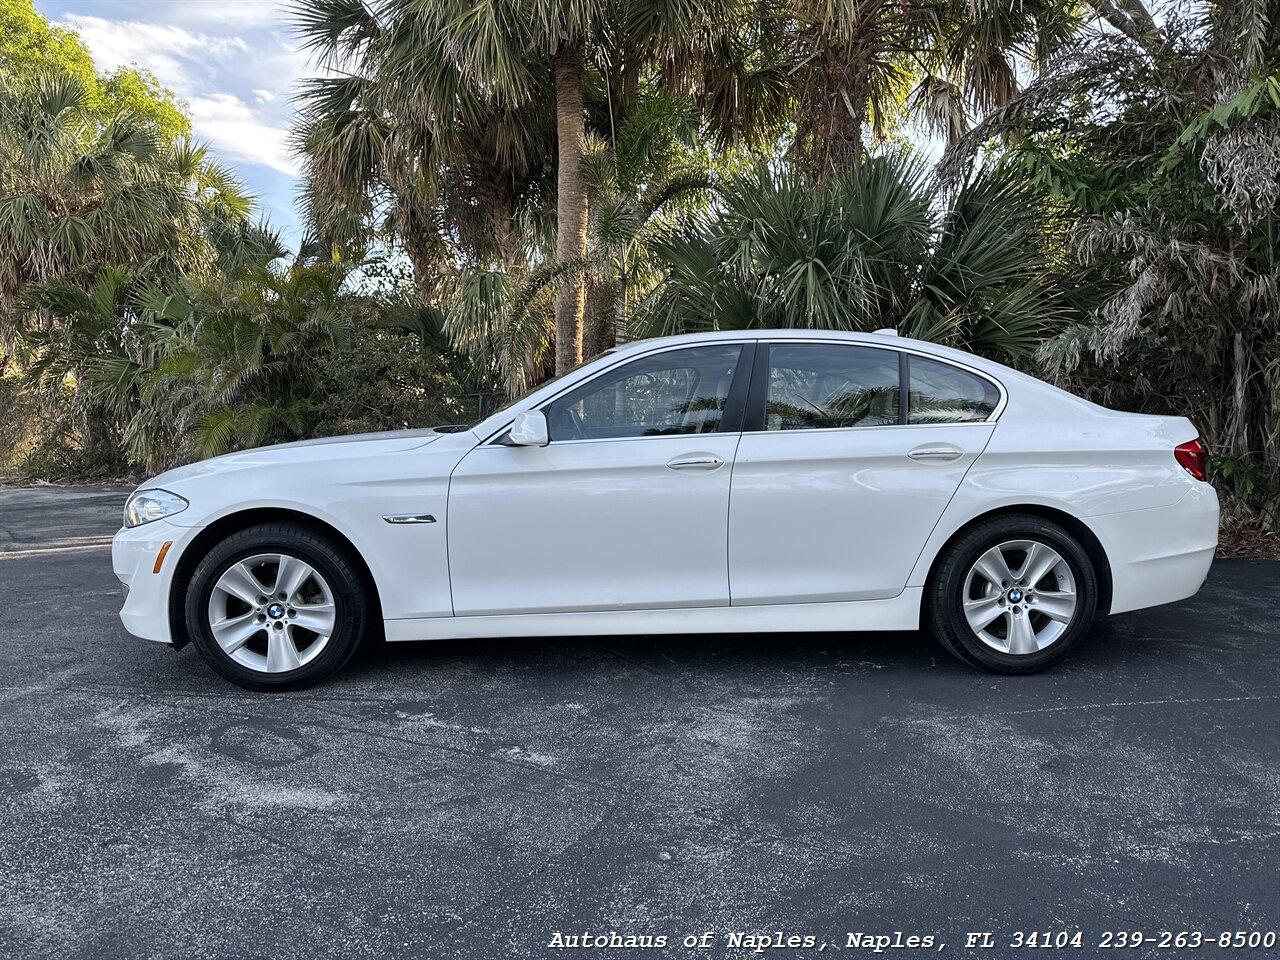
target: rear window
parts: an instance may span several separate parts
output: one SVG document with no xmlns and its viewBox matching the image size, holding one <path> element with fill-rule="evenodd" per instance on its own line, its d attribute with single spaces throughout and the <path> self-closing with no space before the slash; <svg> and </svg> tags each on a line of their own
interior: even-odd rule
<svg viewBox="0 0 1280 960">
<path fill-rule="evenodd" d="M 999 391 L 993 383 L 981 377 L 945 363 L 911 355 L 908 359 L 909 376 L 908 423 L 913 424 L 976 422 L 987 420 L 995 410 L 999 400 Z"/>
</svg>

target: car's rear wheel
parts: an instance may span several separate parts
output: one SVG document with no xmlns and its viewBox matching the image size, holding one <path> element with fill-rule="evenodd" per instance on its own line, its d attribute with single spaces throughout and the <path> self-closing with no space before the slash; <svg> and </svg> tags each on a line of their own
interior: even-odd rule
<svg viewBox="0 0 1280 960">
<path fill-rule="evenodd" d="M 1058 662 L 1087 634 L 1095 613 L 1097 590 L 1096 574 L 1087 552 L 1074 535 L 1060 525 L 1039 516 L 1018 514 L 993 517 L 968 529 L 944 551 L 927 586 L 927 614 L 934 633 L 944 647 L 963 661 L 998 673 L 1015 674 L 1038 672 Z"/>
<path fill-rule="evenodd" d="M 219 674 L 243 687 L 258 690 L 284 690 L 305 687 L 325 679 L 345 665 L 355 653 L 367 628 L 370 606 L 362 576 L 342 546 L 322 534 L 301 525 L 274 523 L 250 527 L 221 540 L 197 565 L 188 588 L 185 613 L 190 636 L 203 657 Z"/>
</svg>

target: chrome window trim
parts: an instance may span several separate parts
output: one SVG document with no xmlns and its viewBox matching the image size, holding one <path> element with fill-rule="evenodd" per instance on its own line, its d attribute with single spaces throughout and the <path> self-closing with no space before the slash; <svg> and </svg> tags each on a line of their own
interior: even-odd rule
<svg viewBox="0 0 1280 960">
<path fill-rule="evenodd" d="M 985 420 L 981 421 L 962 421 L 919 424 L 880 424 L 865 426 L 839 427 L 809 427 L 784 430 L 759 430 L 743 431 L 742 436 L 798 434 L 802 433 L 859 432 L 874 430 L 892 430 L 949 427 L 962 427 L 995 426 L 994 420 Z"/>
<path fill-rule="evenodd" d="M 741 437 L 743 432 L 723 432 L 717 431 L 704 433 L 658 434 L 645 436 L 619 437 L 581 438 L 548 441 L 548 445 L 589 444 L 628 441 L 643 441 L 683 439 L 687 442 L 700 437 Z"/>
<path fill-rule="evenodd" d="M 531 409 L 542 410 L 566 394 L 632 361 L 663 353 L 706 346 L 743 346 L 749 343 L 768 346 L 787 343 L 848 345 L 917 356 L 951 366 L 969 373 L 994 385 L 999 393 L 1000 399 L 990 415 L 983 420 L 917 424 L 885 424 L 872 426 L 831 428 L 813 427 L 782 431 L 751 430 L 734 433 L 686 434 L 671 434 L 635 437 L 592 438 L 552 440 L 548 444 L 572 444 L 653 440 L 725 435 L 732 436 L 793 434 L 798 433 L 887 429 L 955 427 L 995 425 L 1008 404 L 1008 393 L 1003 383 L 992 375 L 962 362 L 938 356 L 930 352 L 899 343 L 873 343 L 860 340 L 829 337 L 800 337 L 752 337 L 703 343 L 668 344 L 643 352 L 630 355 L 602 370 L 589 380 L 580 381 L 566 387 Z M 476 447 L 504 447 L 497 440 L 509 430 L 514 418 L 480 443 Z"/>
</svg>

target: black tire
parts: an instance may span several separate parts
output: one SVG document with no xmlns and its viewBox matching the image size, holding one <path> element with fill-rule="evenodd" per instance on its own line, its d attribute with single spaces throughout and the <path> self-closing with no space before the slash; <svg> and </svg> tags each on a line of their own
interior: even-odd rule
<svg viewBox="0 0 1280 960">
<path fill-rule="evenodd" d="M 1096 611 L 1098 592 L 1096 572 L 1086 550 L 1068 530 L 1045 518 L 1030 514 L 1009 514 L 983 520 L 964 532 L 941 553 L 926 588 L 925 605 L 927 622 L 936 638 L 949 652 L 970 665 L 1000 674 L 1028 674 L 1045 670 L 1062 660 L 1088 633 Z M 995 649 L 982 640 L 966 619 L 964 605 L 967 575 L 982 556 L 997 545 L 1022 540 L 1038 542 L 1052 548 L 1065 561 L 1074 579 L 1076 606 L 1069 622 L 1059 636 L 1038 652 L 1015 655 Z M 1016 613 L 1030 619 L 1034 608 L 1025 601 Z M 1044 615 L 1036 611 L 1037 622 L 1045 624 Z"/>
<path fill-rule="evenodd" d="M 243 688 L 260 691 L 279 691 L 303 688 L 321 682 L 340 670 L 355 654 L 369 628 L 373 606 L 363 574 L 345 549 L 322 533 L 302 525 L 282 522 L 261 524 L 237 532 L 214 546 L 196 567 L 189 582 L 185 602 L 185 616 L 189 635 L 202 656 L 217 673 Z M 295 669 L 273 672 L 250 668 L 224 651 L 215 639 L 210 624 L 209 605 L 215 586 L 223 574 L 240 561 L 263 554 L 278 554 L 298 558 L 313 568 L 323 579 L 332 596 L 334 621 L 332 632 L 311 659 Z M 261 634 L 250 643 L 265 645 L 268 632 L 265 624 Z"/>
</svg>

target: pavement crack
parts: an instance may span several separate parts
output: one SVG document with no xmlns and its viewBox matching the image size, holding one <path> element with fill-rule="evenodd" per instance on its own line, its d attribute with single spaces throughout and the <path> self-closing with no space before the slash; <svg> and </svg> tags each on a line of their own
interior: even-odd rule
<svg viewBox="0 0 1280 960">
<path fill-rule="evenodd" d="M 425 741 L 355 726 L 330 723 L 330 728 L 391 742 L 401 743 L 448 753 L 472 760 L 479 760 L 529 773 L 534 773 L 577 786 L 584 786 L 633 799 L 643 799 L 644 795 L 636 792 L 623 790 L 615 786 L 598 782 L 588 778 L 575 776 L 556 769 L 536 764 L 516 762 L 481 750 L 453 747 L 435 742 Z M 345 719 L 351 719 L 345 715 L 336 714 Z"/>
<path fill-rule="evenodd" d="M 1098 710 L 1155 706 L 1193 705 L 1215 703 L 1239 703 L 1280 700 L 1280 695 L 1263 695 L 1228 697 L 1174 698 L 1130 701 L 1096 702 L 995 712 L 987 716 L 1008 716 L 1027 715 L 1088 710 Z"/>
<path fill-rule="evenodd" d="M 265 842 L 268 846 L 276 849 L 285 850 L 327 871 L 332 866 L 329 862 L 317 857 L 299 846 L 285 842 L 251 825 L 233 820 L 224 813 L 216 818 L 234 829 L 252 834 Z"/>
</svg>

